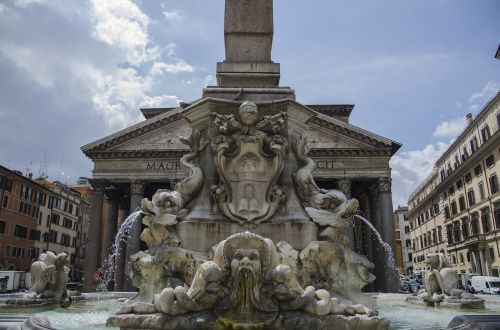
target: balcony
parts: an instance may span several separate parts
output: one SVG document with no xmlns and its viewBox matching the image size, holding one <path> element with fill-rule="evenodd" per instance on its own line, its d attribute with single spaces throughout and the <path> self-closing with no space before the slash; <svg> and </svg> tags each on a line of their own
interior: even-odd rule
<svg viewBox="0 0 500 330">
<path fill-rule="evenodd" d="M 470 250 L 475 250 L 480 248 L 484 248 L 486 245 L 486 239 L 484 234 L 477 234 L 468 237 L 458 242 L 448 243 L 448 250 L 450 251 L 459 250 L 464 248 L 468 248 Z"/>
</svg>

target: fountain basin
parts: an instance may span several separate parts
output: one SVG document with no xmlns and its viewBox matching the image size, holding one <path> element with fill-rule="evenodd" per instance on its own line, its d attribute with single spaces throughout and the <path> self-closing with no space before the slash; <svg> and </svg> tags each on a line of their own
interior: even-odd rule
<svg viewBox="0 0 500 330">
<path fill-rule="evenodd" d="M 454 317 L 461 315 L 500 315 L 500 296 L 480 295 L 485 301 L 485 310 L 467 309 L 431 308 L 417 305 L 408 305 L 405 300 L 410 295 L 400 294 L 367 294 L 375 299 L 377 308 L 380 316 L 390 321 L 389 329 L 401 329 L 405 330 L 414 329 L 445 329 Z M 87 297 L 91 300 L 86 299 L 86 293 L 74 301 L 71 307 L 65 309 L 61 308 L 50 309 L 46 307 L 31 308 L 27 307 L 12 307 L 1 310 L 0 316 L 28 314 L 48 317 L 53 327 L 58 329 L 79 330 L 88 330 L 107 329 L 106 322 L 108 318 L 115 318 L 112 313 L 123 306 L 123 302 L 118 301 L 117 294 L 91 294 Z M 289 323 L 283 323 L 286 328 L 292 329 Z M 0 329 L 4 326 L 0 323 Z"/>
</svg>

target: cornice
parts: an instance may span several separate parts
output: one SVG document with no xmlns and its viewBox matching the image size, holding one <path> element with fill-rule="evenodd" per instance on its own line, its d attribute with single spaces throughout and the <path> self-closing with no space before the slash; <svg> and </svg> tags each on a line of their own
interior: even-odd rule
<svg viewBox="0 0 500 330">
<path fill-rule="evenodd" d="M 385 157 L 390 158 L 392 154 L 390 149 L 386 147 L 382 149 L 311 149 L 308 155 L 312 158 L 329 157 L 343 158 L 346 157 Z"/>
<path fill-rule="evenodd" d="M 101 151 L 97 150 L 88 153 L 87 155 L 90 159 L 95 160 L 102 160 L 125 159 L 135 159 L 168 158 L 179 159 L 190 151 L 186 150 L 138 150 L 116 151 Z"/>
</svg>

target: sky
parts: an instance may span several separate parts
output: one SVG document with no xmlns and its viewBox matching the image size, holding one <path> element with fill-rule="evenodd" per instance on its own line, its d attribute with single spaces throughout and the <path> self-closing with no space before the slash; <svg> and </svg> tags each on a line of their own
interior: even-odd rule
<svg viewBox="0 0 500 330">
<path fill-rule="evenodd" d="M 223 28 L 224 0 L 0 0 L 0 164 L 23 172 L 32 171 L 36 177 L 45 167 L 50 179 L 73 184 L 80 176 L 91 177 L 92 162 L 79 151 L 81 146 L 142 120 L 139 107 L 168 107 L 200 98 L 203 86 L 214 83 L 216 62 L 224 59 Z M 355 104 L 350 123 L 404 144 L 392 160 L 394 205 L 405 205 L 409 195 L 431 171 L 435 161 L 464 127 L 466 113 L 477 114 L 500 89 L 500 61 L 493 58 L 500 41 L 500 0 L 469 1 L 465 0 L 358 0 L 354 1 L 326 0 L 275 0 L 275 34 L 272 58 L 282 66 L 281 85 L 295 88 L 298 101 L 305 104 Z"/>
</svg>

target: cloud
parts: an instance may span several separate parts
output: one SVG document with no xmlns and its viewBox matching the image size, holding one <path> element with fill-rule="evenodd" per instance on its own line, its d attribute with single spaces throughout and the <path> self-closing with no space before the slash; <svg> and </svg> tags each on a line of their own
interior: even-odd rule
<svg viewBox="0 0 500 330">
<path fill-rule="evenodd" d="M 465 117 L 461 117 L 450 120 L 442 122 L 438 125 L 433 134 L 434 137 L 446 137 L 451 138 L 456 136 L 460 134 L 466 126 L 467 122 Z"/>
<path fill-rule="evenodd" d="M 99 0 L 91 0 L 90 4 L 92 9 L 93 19 L 95 23 L 93 34 L 95 38 L 108 44 L 116 47 L 125 52 L 127 62 L 133 65 L 138 65 L 159 57 L 159 51 L 158 47 L 148 47 L 150 42 L 147 29 L 150 23 L 149 17 L 143 13 L 139 7 L 134 3 L 128 0 L 109 0 L 105 1 Z"/>
<path fill-rule="evenodd" d="M 155 62 L 152 67 L 150 73 L 150 74 L 154 76 L 159 75 L 163 75 L 164 73 L 168 73 L 175 74 L 183 72 L 194 72 L 195 68 L 187 63 L 183 60 L 179 59 L 175 63 Z"/>
<path fill-rule="evenodd" d="M 413 191 L 431 172 L 437 160 L 446 150 L 449 147 L 450 143 L 438 142 L 439 143 L 426 145 L 423 149 L 404 152 L 392 157 L 390 164 L 392 169 L 393 185 L 393 192 L 394 206 L 400 205 L 402 206 L 407 204 L 408 198 Z"/>
<path fill-rule="evenodd" d="M 166 20 L 169 21 L 181 20 L 183 17 L 181 13 L 179 11 L 175 10 L 173 11 L 163 11 L 163 14 Z"/>
<path fill-rule="evenodd" d="M 495 94 L 499 92 L 500 88 L 500 83 L 494 82 L 488 82 L 483 88 L 480 92 L 473 93 L 470 98 L 469 100 L 471 103 L 477 101 L 483 101 L 491 99 Z"/>
</svg>

